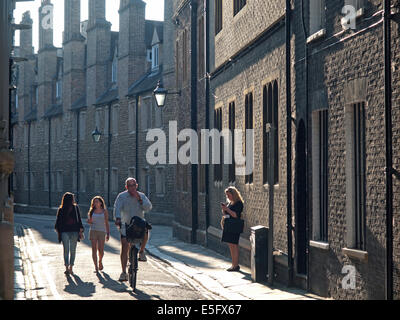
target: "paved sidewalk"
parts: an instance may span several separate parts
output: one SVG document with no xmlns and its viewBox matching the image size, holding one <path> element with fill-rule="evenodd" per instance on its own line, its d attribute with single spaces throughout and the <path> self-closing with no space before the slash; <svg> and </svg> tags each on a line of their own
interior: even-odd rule
<svg viewBox="0 0 400 320">
<path fill-rule="evenodd" d="M 147 247 L 147 254 L 155 256 L 172 266 L 176 270 L 185 276 L 189 277 L 211 292 L 226 300 L 307 300 L 324 299 L 311 294 L 308 294 L 304 291 L 277 285 L 272 288 L 264 284 L 254 283 L 251 279 L 251 269 L 241 266 L 240 272 L 227 272 L 226 270 L 230 265 L 230 259 L 219 254 L 212 250 L 199 245 L 184 242 L 172 237 L 172 228 L 167 226 L 153 225 L 153 227 Z M 14 240 L 15 262 L 15 300 L 26 299 L 25 294 L 26 289 L 25 286 L 29 284 L 29 270 L 23 270 L 23 266 L 20 247 L 23 243 L 21 232 L 15 226 Z"/>
<path fill-rule="evenodd" d="M 251 278 L 251 271 L 248 267 L 241 266 L 240 272 L 229 272 L 225 270 L 231 266 L 231 260 L 208 248 L 198 245 L 184 242 L 172 237 L 172 228 L 167 226 L 154 225 L 147 248 L 149 253 L 163 260 L 171 265 L 177 270 L 187 275 L 215 294 L 219 295 L 222 299 L 235 300 L 310 300 L 325 299 L 315 295 L 309 294 L 303 290 L 276 285 L 272 288 L 260 283 L 254 283 Z"/>
</svg>

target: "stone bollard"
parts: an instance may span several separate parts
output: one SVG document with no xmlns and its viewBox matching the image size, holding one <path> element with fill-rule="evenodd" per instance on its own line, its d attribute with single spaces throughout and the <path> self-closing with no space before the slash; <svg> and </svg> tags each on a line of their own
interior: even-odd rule
<svg viewBox="0 0 400 320">
<path fill-rule="evenodd" d="M 13 225 L 9 222 L 5 221 L 1 221 L 0 224 L 0 299 L 7 300 L 13 300 L 14 296 L 14 259 L 13 240 L 14 234 Z"/>
<path fill-rule="evenodd" d="M 250 238 L 251 244 L 251 277 L 254 282 L 263 282 L 267 281 L 268 271 L 268 228 L 261 226 L 255 226 L 251 228 L 251 234 Z"/>
</svg>

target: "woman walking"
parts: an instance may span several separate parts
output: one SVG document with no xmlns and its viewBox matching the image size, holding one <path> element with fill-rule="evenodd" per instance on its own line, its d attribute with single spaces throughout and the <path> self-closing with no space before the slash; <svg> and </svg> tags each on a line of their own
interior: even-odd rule
<svg viewBox="0 0 400 320">
<path fill-rule="evenodd" d="M 221 203 L 221 207 L 223 216 L 221 222 L 222 228 L 224 225 L 225 219 L 240 219 L 243 210 L 243 206 L 244 202 L 240 193 L 235 187 L 229 187 L 225 190 L 226 198 L 227 196 L 228 205 Z M 221 241 L 228 243 L 231 255 L 232 261 L 232 265 L 227 271 L 231 272 L 240 270 L 239 261 L 239 247 L 238 245 L 239 241 L 240 233 L 236 233 L 228 232 L 224 227 Z"/>
<path fill-rule="evenodd" d="M 103 265 L 102 260 L 104 256 L 104 249 L 105 241 L 109 241 L 110 231 L 108 219 L 108 212 L 105 205 L 104 199 L 100 196 L 96 196 L 91 200 L 91 205 L 88 216 L 88 222 L 90 225 L 89 238 L 92 244 L 92 256 L 95 267 L 95 273 L 104 269 Z M 97 257 L 97 250 L 98 252 L 98 260 Z"/>
<path fill-rule="evenodd" d="M 58 234 L 58 238 L 59 242 L 62 242 L 64 251 L 64 261 L 66 269 L 65 274 L 73 274 L 73 268 L 75 260 L 77 242 L 83 239 L 83 234 L 84 230 L 81 219 L 79 208 L 75 202 L 73 193 L 66 192 L 63 196 L 61 204 L 57 212 L 55 227 L 55 229 Z"/>
</svg>

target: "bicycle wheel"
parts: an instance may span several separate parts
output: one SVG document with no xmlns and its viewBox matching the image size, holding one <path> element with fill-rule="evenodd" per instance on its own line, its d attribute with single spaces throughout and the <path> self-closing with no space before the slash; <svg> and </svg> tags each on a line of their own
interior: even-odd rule
<svg viewBox="0 0 400 320">
<path fill-rule="evenodd" d="M 131 247 L 129 259 L 130 259 L 129 275 L 129 279 L 130 285 L 135 292 L 136 288 L 136 284 L 138 265 L 138 250 L 135 245 L 132 245 Z"/>
</svg>

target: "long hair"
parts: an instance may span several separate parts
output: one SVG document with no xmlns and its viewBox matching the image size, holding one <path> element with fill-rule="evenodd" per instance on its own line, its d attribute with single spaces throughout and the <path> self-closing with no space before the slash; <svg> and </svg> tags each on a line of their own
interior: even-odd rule
<svg viewBox="0 0 400 320">
<path fill-rule="evenodd" d="M 62 199 L 61 204 L 59 208 L 65 211 L 65 212 L 69 212 L 72 207 L 76 204 L 74 200 L 74 196 L 72 193 L 68 192 L 67 192 L 63 195 Z"/>
<path fill-rule="evenodd" d="M 91 203 L 89 211 L 89 217 L 91 218 L 93 213 L 95 209 L 95 205 L 94 203 L 96 199 L 100 201 L 101 205 L 102 208 L 105 209 L 105 203 L 104 199 L 100 196 L 95 196 L 91 201 Z"/>
<path fill-rule="evenodd" d="M 236 203 L 238 201 L 242 201 L 240 202 L 244 203 L 244 201 L 239 191 L 236 187 L 231 186 L 226 189 L 225 188 L 225 193 L 229 192 L 232 196 L 233 198 L 233 202 L 232 204 Z"/>
</svg>

